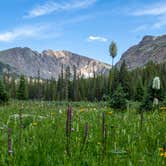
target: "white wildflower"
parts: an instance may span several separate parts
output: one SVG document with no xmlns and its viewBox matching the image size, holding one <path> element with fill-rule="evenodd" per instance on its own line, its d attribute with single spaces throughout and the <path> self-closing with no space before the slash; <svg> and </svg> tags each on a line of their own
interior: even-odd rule
<svg viewBox="0 0 166 166">
<path fill-rule="evenodd" d="M 158 90 L 160 89 L 160 78 L 159 77 L 155 77 L 153 80 L 153 84 L 152 88 Z"/>
</svg>

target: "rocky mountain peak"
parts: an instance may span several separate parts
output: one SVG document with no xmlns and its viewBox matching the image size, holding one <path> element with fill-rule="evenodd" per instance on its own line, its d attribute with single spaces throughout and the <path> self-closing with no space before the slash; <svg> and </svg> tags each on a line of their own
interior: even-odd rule
<svg viewBox="0 0 166 166">
<path fill-rule="evenodd" d="M 146 44 L 153 41 L 155 38 L 154 36 L 148 35 L 146 36 L 144 36 L 140 43 L 141 44 Z"/>
<path fill-rule="evenodd" d="M 88 77 L 93 76 L 93 72 L 96 72 L 96 74 L 107 74 L 109 71 L 111 67 L 110 65 L 100 62 L 96 60 L 85 57 L 68 51 L 63 50 L 61 51 L 55 51 L 50 49 L 46 50 L 45 50 L 41 53 L 34 51 L 27 47 L 22 48 L 20 47 L 16 47 L 18 48 L 13 48 L 8 50 L 0 51 L 0 63 L 6 64 L 11 67 L 12 71 L 18 75 L 23 74 L 29 77 L 37 77 L 38 75 L 38 71 L 40 71 L 40 74 L 41 78 L 48 79 L 55 78 L 56 80 L 61 72 L 61 68 L 62 64 L 64 67 L 64 71 L 68 65 L 71 69 L 71 74 L 73 74 L 73 66 L 76 66 L 77 70 L 77 74 L 78 72 L 80 76 Z"/>
<path fill-rule="evenodd" d="M 123 54 L 120 60 L 116 65 L 119 68 L 124 60 L 126 62 L 128 69 L 132 70 L 138 67 L 142 67 L 143 66 L 150 61 L 152 61 L 156 63 L 160 63 L 166 61 L 166 35 L 163 35 L 159 36 L 144 36 L 143 38 L 138 44 L 131 47 Z"/>
</svg>

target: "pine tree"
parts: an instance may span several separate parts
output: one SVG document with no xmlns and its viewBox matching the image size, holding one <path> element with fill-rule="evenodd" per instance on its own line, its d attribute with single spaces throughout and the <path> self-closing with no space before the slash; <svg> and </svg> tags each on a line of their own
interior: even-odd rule
<svg viewBox="0 0 166 166">
<path fill-rule="evenodd" d="M 72 85 L 73 96 L 72 94 L 73 98 L 72 96 L 73 101 L 77 101 L 78 99 L 78 87 L 77 74 L 77 70 L 75 64 L 73 67 L 73 74 L 74 72 L 73 79 L 73 87 Z"/>
<path fill-rule="evenodd" d="M 60 82 L 60 100 L 64 100 L 65 98 L 65 84 L 64 73 L 64 69 L 62 64 L 61 69 Z"/>
<path fill-rule="evenodd" d="M 9 95 L 5 88 L 3 83 L 1 79 L 0 82 L 0 104 L 3 104 L 8 102 L 9 100 Z"/>
<path fill-rule="evenodd" d="M 143 99 L 144 93 L 144 91 L 141 81 L 139 80 L 136 87 L 135 98 L 135 100 L 140 101 L 144 100 Z"/>
<path fill-rule="evenodd" d="M 109 94 L 112 95 L 117 88 L 119 84 L 119 70 L 116 67 L 113 69 L 113 72 L 112 72 L 112 84 L 111 84 L 111 92 Z M 114 73 L 114 74 L 113 73 Z M 114 76 L 113 75 L 114 75 Z"/>
<path fill-rule="evenodd" d="M 14 98 L 15 100 L 16 96 L 16 81 L 15 76 L 12 76 L 11 79 L 10 90 L 10 94 L 11 98 Z"/>
<path fill-rule="evenodd" d="M 59 100 L 60 102 L 61 98 L 61 79 L 60 75 L 59 75 L 57 83 L 56 92 L 57 92 L 56 96 L 57 100 Z"/>
<path fill-rule="evenodd" d="M 129 76 L 127 68 L 125 61 L 123 61 L 121 67 L 120 66 L 119 78 L 119 82 L 122 86 L 127 98 L 129 99 L 129 91 L 130 93 L 129 83 L 130 79 L 129 81 Z"/>
<path fill-rule="evenodd" d="M 24 100 L 28 99 L 28 94 L 26 81 L 24 76 L 23 75 L 20 77 L 20 81 L 19 86 L 17 90 L 17 98 L 20 100 Z"/>
<path fill-rule="evenodd" d="M 114 59 L 117 55 L 117 47 L 115 42 L 113 41 L 112 41 L 109 47 L 109 51 L 110 55 L 112 58 L 112 69 L 113 67 Z"/>
<path fill-rule="evenodd" d="M 68 101 L 69 100 L 70 92 L 70 75 L 71 75 L 70 71 L 70 67 L 69 66 L 66 68 L 65 79 L 65 100 Z"/>
<path fill-rule="evenodd" d="M 111 108 L 118 109 L 118 110 L 122 110 L 126 109 L 127 102 L 126 97 L 126 95 L 124 91 L 122 86 L 119 84 L 113 95 L 111 96 L 111 100 L 110 104 Z"/>
<path fill-rule="evenodd" d="M 40 75 L 40 70 L 38 70 L 37 83 L 37 99 L 41 99 L 42 97 L 42 92 L 43 94 L 42 90 L 42 87 Z"/>
</svg>

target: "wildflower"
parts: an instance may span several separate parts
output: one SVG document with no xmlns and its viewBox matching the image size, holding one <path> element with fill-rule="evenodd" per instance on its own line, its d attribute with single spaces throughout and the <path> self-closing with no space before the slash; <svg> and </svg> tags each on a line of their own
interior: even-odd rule
<svg viewBox="0 0 166 166">
<path fill-rule="evenodd" d="M 54 116 L 55 114 L 55 112 L 51 112 L 51 116 Z"/>
<path fill-rule="evenodd" d="M 163 148 L 159 148 L 161 158 L 162 157 L 166 157 L 166 150 L 165 145 Z"/>
<path fill-rule="evenodd" d="M 101 145 L 101 142 L 97 142 L 98 145 Z"/>
<path fill-rule="evenodd" d="M 164 151 L 164 148 L 159 148 L 159 151 Z"/>
<path fill-rule="evenodd" d="M 166 157 L 166 152 L 163 152 L 161 153 L 160 154 L 161 157 Z"/>
<path fill-rule="evenodd" d="M 156 98 L 154 98 L 153 104 L 154 106 L 159 104 L 159 100 Z"/>
<path fill-rule="evenodd" d="M 32 124 L 33 126 L 37 126 L 37 122 L 33 122 Z"/>
<path fill-rule="evenodd" d="M 166 110 L 166 107 L 160 107 L 160 110 Z"/>
<path fill-rule="evenodd" d="M 62 110 L 59 110 L 59 113 L 62 114 Z"/>
<path fill-rule="evenodd" d="M 112 115 L 113 112 L 111 111 L 106 113 L 109 115 Z"/>
<path fill-rule="evenodd" d="M 85 111 L 84 110 L 83 107 L 81 110 L 80 108 L 80 113 Z"/>
<path fill-rule="evenodd" d="M 160 89 L 160 78 L 159 77 L 155 77 L 153 80 L 153 84 L 152 88 L 158 90 Z"/>
</svg>

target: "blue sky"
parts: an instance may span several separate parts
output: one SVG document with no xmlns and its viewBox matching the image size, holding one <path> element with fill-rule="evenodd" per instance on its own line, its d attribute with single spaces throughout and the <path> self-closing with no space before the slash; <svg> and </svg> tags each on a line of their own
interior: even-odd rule
<svg viewBox="0 0 166 166">
<path fill-rule="evenodd" d="M 166 1 L 164 0 L 156 1 L 158 0 L 83 0 L 6 0 L 0 2 L 0 18 L 1 22 L 0 27 L 0 50 L 16 47 L 29 47 L 40 52 L 45 49 L 62 50 L 67 50 L 102 61 L 107 63 L 111 63 L 111 58 L 109 57 L 108 48 L 111 41 L 113 40 L 117 43 L 118 49 L 118 55 L 115 61 L 118 61 L 123 52 L 131 46 L 138 43 L 144 35 L 161 35 L 165 33 L 166 27 Z"/>
</svg>

